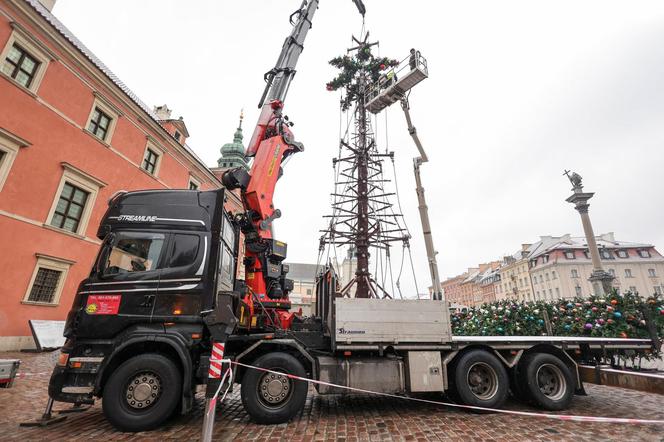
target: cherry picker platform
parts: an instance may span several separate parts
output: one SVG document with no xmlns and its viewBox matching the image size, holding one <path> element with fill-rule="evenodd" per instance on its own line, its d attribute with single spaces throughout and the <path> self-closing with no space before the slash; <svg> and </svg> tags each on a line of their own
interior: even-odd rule
<svg viewBox="0 0 664 442">
<path fill-rule="evenodd" d="M 391 69 L 370 87 L 367 95 L 366 110 L 374 114 L 378 113 L 387 107 L 401 100 L 410 89 L 428 77 L 428 71 L 427 60 L 421 55 L 419 51 L 411 50 L 410 55 L 404 59 L 400 61 L 399 65 Z"/>
</svg>

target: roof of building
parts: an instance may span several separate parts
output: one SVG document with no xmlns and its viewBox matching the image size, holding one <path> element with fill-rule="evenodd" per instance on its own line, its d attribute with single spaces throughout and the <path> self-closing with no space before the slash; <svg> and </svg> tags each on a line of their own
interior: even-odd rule
<svg viewBox="0 0 664 442">
<path fill-rule="evenodd" d="M 88 48 L 38 0 L 25 0 L 25 2 L 38 12 L 43 18 L 91 62 L 122 91 L 126 95 L 146 113 L 153 120 L 162 127 L 160 120 L 150 108 L 125 84 Z M 187 144 L 182 144 L 182 147 L 201 165 L 208 170 L 208 167 Z M 165 129 L 163 130 L 171 137 Z"/>
<path fill-rule="evenodd" d="M 588 245 L 585 237 L 572 237 L 568 234 L 559 237 L 543 236 L 539 242 L 535 244 L 537 246 L 529 253 L 529 258 L 534 258 L 558 249 L 587 249 Z M 648 248 L 654 246 L 650 244 L 615 240 L 613 233 L 602 234 L 596 237 L 596 241 L 598 248 L 609 248 L 613 249 L 626 248 Z"/>
<path fill-rule="evenodd" d="M 301 263 L 287 263 L 289 266 L 289 271 L 286 277 L 295 281 L 314 282 L 318 272 L 323 268 L 315 264 Z"/>
</svg>

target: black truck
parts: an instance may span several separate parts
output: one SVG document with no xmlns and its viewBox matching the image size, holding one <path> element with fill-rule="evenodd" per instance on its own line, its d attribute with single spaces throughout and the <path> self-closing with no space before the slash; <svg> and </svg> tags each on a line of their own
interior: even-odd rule
<svg viewBox="0 0 664 442">
<path fill-rule="evenodd" d="M 193 406 L 197 385 L 206 384 L 212 337 L 204 315 L 221 305 L 230 306 L 237 321 L 226 343 L 226 357 L 242 363 L 346 386 L 388 393 L 449 392 L 459 403 L 499 408 L 510 391 L 551 411 L 568 407 L 574 393 L 584 394 L 576 364 L 579 359 L 589 360 L 627 350 L 652 350 L 653 341 L 638 339 L 536 337 L 451 337 L 446 303 L 436 300 L 357 299 L 336 297 L 336 277 L 332 269 L 323 269 L 316 289 L 316 314 L 308 318 L 296 317 L 288 330 L 262 323 L 260 311 L 253 326 L 244 319 L 246 285 L 236 279 L 240 226 L 224 208 L 225 188 L 214 191 L 167 190 L 120 193 L 111 200 L 97 235 L 104 240 L 89 277 L 81 282 L 65 325 L 66 341 L 49 383 L 49 395 L 53 400 L 87 405 L 102 397 L 105 416 L 120 430 L 135 431 L 155 428 L 175 413 L 187 413 Z M 253 419 L 264 424 L 285 422 L 304 407 L 308 384 L 287 377 L 236 366 L 234 380 L 241 385 L 242 403 Z M 316 385 L 319 394 L 347 393 L 343 388 Z"/>
<path fill-rule="evenodd" d="M 272 201 L 283 159 L 302 150 L 302 145 L 293 140 L 289 121 L 281 112 L 318 0 L 305 0 L 291 16 L 293 31 L 285 41 L 275 68 L 265 74 L 266 88 L 260 103 L 261 114 L 246 153 L 253 158 L 250 172 L 233 168 L 223 175 L 224 188 L 210 191 L 158 190 L 119 193 L 112 198 L 97 234 L 103 242 L 89 276 L 80 283 L 65 325 L 66 340 L 50 380 L 47 416 L 54 401 L 88 405 L 101 397 L 104 414 L 115 427 L 128 432 L 156 428 L 174 414 L 191 411 L 198 385 L 207 384 L 206 398 L 211 398 L 210 362 L 213 346 L 224 343 L 226 359 L 233 361 L 234 384 L 240 384 L 243 407 L 256 422 L 270 424 L 286 422 L 304 408 L 308 384 L 288 374 L 326 382 L 315 386 L 319 394 L 343 394 L 354 388 L 393 394 L 447 392 L 462 404 L 492 408 L 500 407 L 510 392 L 551 411 L 567 408 L 574 394 L 584 394 L 576 361 L 609 356 L 615 352 L 650 350 L 655 344 L 652 340 L 534 336 L 518 337 L 452 337 L 447 303 L 441 299 L 414 300 L 341 298 L 333 268 L 321 268 L 315 289 L 315 313 L 309 318 L 291 312 L 288 294 L 292 287 L 285 262 L 287 245 L 272 238 L 271 223 L 280 216 Z M 230 214 L 223 206 L 227 191 L 240 190 L 244 211 Z M 244 280 L 236 278 L 238 265 L 245 268 Z M 361 0 L 353 0 L 362 15 L 365 10 Z"/>
</svg>

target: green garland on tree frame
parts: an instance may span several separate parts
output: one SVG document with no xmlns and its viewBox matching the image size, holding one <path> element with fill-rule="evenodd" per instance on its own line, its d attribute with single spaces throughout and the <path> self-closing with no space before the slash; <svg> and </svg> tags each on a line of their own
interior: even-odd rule
<svg viewBox="0 0 664 442">
<path fill-rule="evenodd" d="M 399 65 L 397 60 L 384 57 L 374 57 L 369 46 L 365 45 L 356 52 L 353 56 L 345 55 L 334 58 L 328 62 L 333 66 L 341 70 L 339 74 L 325 85 L 328 91 L 334 91 L 342 88 L 346 88 L 346 94 L 342 101 L 342 107 L 344 111 L 350 108 L 351 104 L 357 100 L 359 91 L 359 86 L 356 80 L 360 72 L 365 72 L 371 83 L 377 82 L 383 72 Z"/>
<path fill-rule="evenodd" d="M 648 315 L 654 323 L 657 335 L 664 338 L 664 300 L 658 293 L 645 299 L 635 293 L 619 294 L 615 291 L 605 297 L 576 298 L 572 300 L 559 300 L 551 302 L 520 302 L 509 300 L 504 300 L 457 312 L 451 314 L 452 331 L 454 335 L 469 336 L 538 336 L 547 334 L 546 318 L 548 318 L 554 336 L 584 336 L 622 338 L 650 338 L 647 321 Z"/>
</svg>

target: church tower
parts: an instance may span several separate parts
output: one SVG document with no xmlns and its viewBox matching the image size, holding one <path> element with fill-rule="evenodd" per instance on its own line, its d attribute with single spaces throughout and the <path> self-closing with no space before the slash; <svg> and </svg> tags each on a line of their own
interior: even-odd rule
<svg viewBox="0 0 664 442">
<path fill-rule="evenodd" d="M 218 168 L 223 169 L 238 167 L 243 167 L 248 170 L 249 168 L 245 156 L 245 148 L 243 144 L 243 134 L 242 130 L 243 112 L 241 112 L 238 127 L 235 132 L 233 142 L 225 144 L 220 148 L 221 157 L 217 160 Z"/>
</svg>

